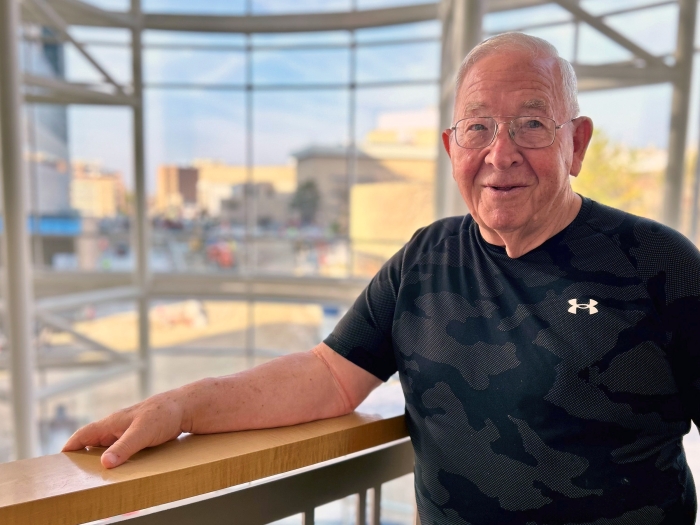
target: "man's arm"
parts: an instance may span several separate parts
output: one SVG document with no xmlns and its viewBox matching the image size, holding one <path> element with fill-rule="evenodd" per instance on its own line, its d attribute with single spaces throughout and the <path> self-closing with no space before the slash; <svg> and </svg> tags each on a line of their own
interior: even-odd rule
<svg viewBox="0 0 700 525">
<path fill-rule="evenodd" d="M 65 444 L 63 451 L 78 450 L 87 446 L 104 446 L 109 447 L 102 456 L 102 464 L 107 468 L 118 466 L 141 449 L 157 445 L 176 438 L 182 432 L 204 434 L 285 426 L 343 415 L 353 411 L 381 381 L 373 375 L 339 355 L 323 342 L 310 351 L 281 357 L 249 370 L 228 376 L 204 379 L 154 396 L 79 429 Z"/>
</svg>

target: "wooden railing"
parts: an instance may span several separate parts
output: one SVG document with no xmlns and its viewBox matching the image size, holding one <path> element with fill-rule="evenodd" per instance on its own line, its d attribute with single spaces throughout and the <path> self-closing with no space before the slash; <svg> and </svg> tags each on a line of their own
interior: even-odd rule
<svg viewBox="0 0 700 525">
<path fill-rule="evenodd" d="M 403 399 L 399 385 L 378 388 L 354 413 L 342 417 L 282 428 L 200 436 L 184 435 L 174 441 L 138 453 L 124 465 L 112 470 L 103 469 L 99 461 L 102 448 L 0 464 L 0 523 L 4 525 L 72 525 L 120 515 L 198 496 L 303 468 L 383 445 L 393 445 L 348 460 L 250 487 L 134 518 L 137 524 L 220 523 L 260 524 L 303 512 L 305 525 L 313 524 L 314 507 L 357 492 L 363 510 L 368 488 L 375 488 L 374 517 L 379 515 L 377 499 L 381 483 L 412 471 L 412 454 L 405 424 Z M 365 523 L 363 511 L 357 522 Z"/>
</svg>

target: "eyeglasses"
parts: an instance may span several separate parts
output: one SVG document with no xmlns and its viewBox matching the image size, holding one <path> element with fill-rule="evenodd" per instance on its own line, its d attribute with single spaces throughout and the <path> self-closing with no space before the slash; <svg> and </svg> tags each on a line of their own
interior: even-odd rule
<svg viewBox="0 0 700 525">
<path fill-rule="evenodd" d="M 557 125 L 555 120 L 547 117 L 533 116 L 521 116 L 502 123 L 508 125 L 508 133 L 512 140 L 520 147 L 533 149 L 544 148 L 553 144 L 556 135 L 556 131 L 574 119 Z M 449 129 L 453 130 L 456 142 L 460 147 L 468 149 L 479 149 L 487 147 L 492 143 L 498 132 L 499 124 L 493 117 L 472 117 L 462 119 Z"/>
</svg>

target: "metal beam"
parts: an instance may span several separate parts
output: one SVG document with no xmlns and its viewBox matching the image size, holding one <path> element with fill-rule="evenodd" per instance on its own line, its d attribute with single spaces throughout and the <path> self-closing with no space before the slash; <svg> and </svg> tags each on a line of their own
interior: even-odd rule
<svg viewBox="0 0 700 525">
<path fill-rule="evenodd" d="M 679 78 L 679 71 L 674 68 L 654 66 L 648 66 L 641 68 L 632 63 L 623 63 L 596 65 L 575 64 L 574 68 L 578 79 L 578 88 L 580 92 L 587 91 L 655 84 L 669 82 L 676 82 Z"/>
<path fill-rule="evenodd" d="M 593 16 L 585 10 L 581 8 L 575 0 L 553 0 L 554 2 L 573 14 L 577 18 L 586 23 L 613 41 L 650 65 L 654 65 L 668 67 L 660 58 L 653 55 L 616 31 L 609 26 L 599 17 Z"/>
<path fill-rule="evenodd" d="M 133 132 L 135 212 L 132 244 L 135 248 L 136 262 L 134 278 L 140 294 L 138 300 L 138 347 L 139 357 L 144 366 L 140 371 L 139 381 L 141 398 L 150 396 L 152 389 L 152 377 L 149 328 L 149 312 L 151 277 L 148 262 L 150 248 L 149 235 L 149 225 L 147 213 L 147 195 L 145 165 L 145 133 L 144 128 L 142 42 L 143 16 L 141 9 L 141 0 L 131 0 L 131 16 L 134 22 L 132 30 L 132 65 L 133 93 L 138 102 L 133 108 Z"/>
<path fill-rule="evenodd" d="M 92 370 L 85 376 L 44 387 L 37 392 L 37 400 L 43 400 L 48 399 L 52 397 L 83 389 L 87 387 L 102 383 L 128 373 L 140 370 L 143 366 L 141 362 L 135 361 L 131 363 L 104 367 L 102 370 Z"/>
<path fill-rule="evenodd" d="M 108 355 L 114 360 L 123 361 L 130 360 L 129 356 L 119 352 L 75 330 L 69 322 L 57 315 L 45 311 L 43 312 L 37 312 L 37 318 L 42 321 L 45 325 L 50 326 L 63 332 L 69 333 L 73 338 L 89 346 L 91 350 L 99 351 Z"/>
<path fill-rule="evenodd" d="M 675 68 L 678 72 L 678 76 L 673 85 L 673 94 L 671 106 L 671 117 L 668 150 L 668 161 L 666 173 L 664 197 L 664 222 L 669 226 L 679 229 L 681 225 L 682 189 L 686 154 L 686 145 L 690 99 L 690 92 L 694 50 L 694 42 L 697 8 L 697 0 L 679 0 L 679 7 L 677 41 L 675 57 Z"/>
<path fill-rule="evenodd" d="M 59 15 L 67 22 L 72 25 L 94 26 L 101 27 L 121 27 L 128 28 L 133 25 L 128 14 L 104 10 L 93 5 L 77 0 L 51 0 L 51 4 Z M 22 6 L 22 19 L 32 22 L 41 22 L 36 17 L 36 12 L 28 9 L 26 1 Z"/>
<path fill-rule="evenodd" d="M 136 300 L 140 295 L 138 288 L 131 286 L 124 286 L 70 294 L 44 298 L 37 302 L 37 311 L 53 311 L 74 308 L 84 306 L 88 304 L 102 303 L 115 301 Z M 61 279 L 60 275 L 55 277 Z"/>
<path fill-rule="evenodd" d="M 52 7 L 48 3 L 43 0 L 30 0 L 33 5 L 50 21 L 51 26 L 60 32 L 63 38 L 73 44 L 80 54 L 94 66 L 103 76 L 106 81 L 114 86 L 120 95 L 124 95 L 123 89 L 101 65 L 92 56 L 84 47 L 84 46 L 73 38 L 68 31 L 68 25 Z"/>
<path fill-rule="evenodd" d="M 452 126 L 454 106 L 456 74 L 464 58 L 470 50 L 482 40 L 482 24 L 485 5 L 484 0 L 442 0 L 440 4 L 440 14 L 443 26 L 442 37 L 439 110 L 441 131 Z M 453 179 L 450 160 L 444 150 L 441 139 L 438 143 L 438 160 L 436 169 L 435 208 L 435 218 L 466 214 L 468 210 Z"/>
<path fill-rule="evenodd" d="M 35 87 L 45 91 L 35 93 L 31 92 L 25 92 L 25 100 L 33 102 L 40 102 L 64 104 L 88 104 L 111 105 L 128 105 L 133 106 L 137 104 L 137 100 L 132 96 L 107 93 L 93 90 L 81 85 L 67 82 L 57 79 L 25 73 L 23 77 L 25 86 Z"/>
<path fill-rule="evenodd" d="M 351 30 L 373 27 L 420 22 L 437 19 L 437 4 L 429 3 L 401 7 L 356 11 L 329 13 L 294 14 L 254 16 L 187 15 L 171 14 L 144 14 L 144 28 L 151 29 L 208 32 L 261 33 Z"/>
<path fill-rule="evenodd" d="M 38 430 L 34 397 L 34 374 L 35 352 L 33 336 L 33 305 L 31 261 L 27 228 L 26 197 L 27 176 L 23 153 L 24 126 L 18 46 L 20 21 L 18 0 L 2 0 L 0 4 L 0 132 L 2 163 L 2 193 L 4 228 L 2 239 L 4 270 L 2 274 L 7 336 L 11 353 L 11 387 L 16 457 L 22 459 L 34 456 L 38 453 Z"/>
</svg>

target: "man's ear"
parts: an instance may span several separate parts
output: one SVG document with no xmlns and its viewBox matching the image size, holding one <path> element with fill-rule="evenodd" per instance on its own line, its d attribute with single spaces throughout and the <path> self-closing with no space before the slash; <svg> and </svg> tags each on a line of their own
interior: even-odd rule
<svg viewBox="0 0 700 525">
<path fill-rule="evenodd" d="M 442 139 L 445 150 L 449 158 L 450 157 L 451 158 L 450 146 L 451 146 L 450 138 L 453 130 L 449 129 L 448 129 L 442 132 Z"/>
<path fill-rule="evenodd" d="M 575 177 L 580 173 L 585 155 L 593 134 L 593 123 L 591 119 L 587 117 L 577 117 L 572 123 L 574 127 L 573 138 L 573 156 L 570 174 Z"/>
</svg>

